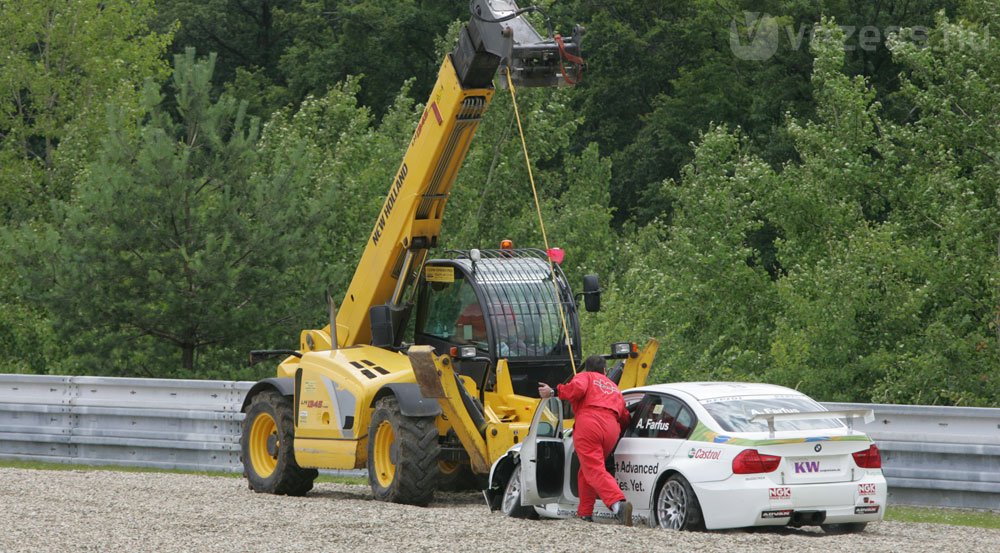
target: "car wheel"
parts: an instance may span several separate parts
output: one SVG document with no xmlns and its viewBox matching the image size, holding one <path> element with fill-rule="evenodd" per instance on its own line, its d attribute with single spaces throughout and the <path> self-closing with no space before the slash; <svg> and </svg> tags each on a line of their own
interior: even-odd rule
<svg viewBox="0 0 1000 553">
<path fill-rule="evenodd" d="M 661 483 L 655 498 L 655 509 L 656 521 L 661 528 L 676 530 L 700 530 L 704 528 L 704 523 L 699 503 L 690 485 L 684 477 L 675 473 Z"/>
<path fill-rule="evenodd" d="M 512 472 L 506 484 L 501 504 L 501 512 L 508 517 L 519 518 L 528 518 L 535 513 L 533 507 L 521 505 L 521 491 L 520 476 L 521 468 L 518 464 Z"/>
<path fill-rule="evenodd" d="M 852 523 L 824 524 L 820 526 L 826 534 L 836 535 L 860 533 L 865 530 L 867 523 L 865 522 L 854 522 Z"/>
</svg>

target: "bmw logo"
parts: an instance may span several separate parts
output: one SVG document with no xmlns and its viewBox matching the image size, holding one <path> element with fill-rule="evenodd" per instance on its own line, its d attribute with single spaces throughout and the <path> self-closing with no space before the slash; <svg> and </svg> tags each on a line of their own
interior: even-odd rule
<svg viewBox="0 0 1000 553">
<path fill-rule="evenodd" d="M 814 447 L 814 451 L 818 453 L 819 452 L 822 450 L 822 445 L 819 443 L 817 443 Z"/>
</svg>

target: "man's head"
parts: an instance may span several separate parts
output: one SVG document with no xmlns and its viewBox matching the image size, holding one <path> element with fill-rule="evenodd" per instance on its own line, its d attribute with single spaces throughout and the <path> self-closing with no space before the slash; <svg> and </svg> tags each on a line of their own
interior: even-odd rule
<svg viewBox="0 0 1000 553">
<path fill-rule="evenodd" d="M 601 355 L 590 355 L 584 362 L 583 369 L 587 372 L 597 372 L 603 374 L 606 372 L 606 361 Z"/>
</svg>

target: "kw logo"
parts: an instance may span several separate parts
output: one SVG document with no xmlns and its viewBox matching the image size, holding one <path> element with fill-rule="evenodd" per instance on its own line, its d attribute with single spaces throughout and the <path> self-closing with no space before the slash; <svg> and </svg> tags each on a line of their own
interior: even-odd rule
<svg viewBox="0 0 1000 553">
<path fill-rule="evenodd" d="M 820 471 L 820 465 L 818 461 L 808 461 L 804 462 L 794 462 L 794 468 L 796 473 L 812 473 Z"/>
</svg>

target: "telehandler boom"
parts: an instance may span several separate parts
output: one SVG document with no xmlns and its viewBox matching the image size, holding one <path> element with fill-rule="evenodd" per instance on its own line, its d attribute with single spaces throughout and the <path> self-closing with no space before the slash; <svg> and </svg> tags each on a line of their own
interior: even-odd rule
<svg viewBox="0 0 1000 553">
<path fill-rule="evenodd" d="M 424 505 L 431 501 L 435 489 L 455 485 L 459 478 L 487 474 L 491 463 L 525 435 L 538 400 L 537 382 L 558 383 L 571 377 L 580 351 L 577 303 L 561 270 L 540 250 L 510 248 L 448 252 L 440 258 L 428 259 L 428 251 L 438 245 L 444 207 L 477 127 L 495 92 L 492 83 L 498 70 L 507 72 L 515 86 L 556 86 L 576 82 L 582 69 L 579 26 L 571 38 L 541 37 L 523 15 L 537 8 L 520 9 L 512 0 L 472 0 L 470 21 L 464 26 L 456 48 L 444 59 L 435 84 L 339 309 L 330 308 L 331 326 L 301 332 L 299 349 L 251 352 L 251 360 L 286 354 L 274 377 L 257 382 L 245 397 L 241 457 L 251 490 L 300 496 L 310 490 L 320 468 L 343 469 L 367 468 L 373 493 L 378 500 Z M 642 353 L 625 344 L 623 384 L 642 385 L 657 350 L 653 341 Z M 584 296 L 589 311 L 600 307 L 597 277 L 586 277 Z"/>
</svg>

